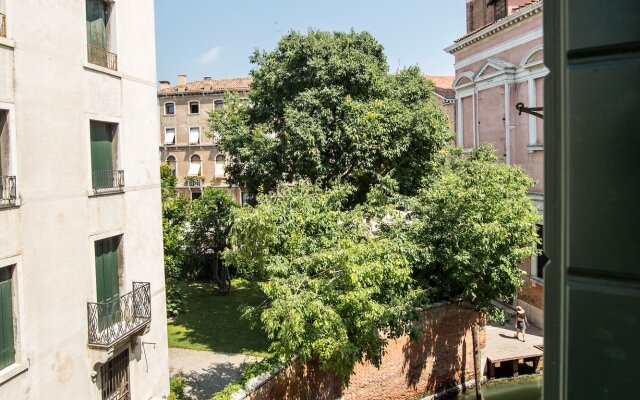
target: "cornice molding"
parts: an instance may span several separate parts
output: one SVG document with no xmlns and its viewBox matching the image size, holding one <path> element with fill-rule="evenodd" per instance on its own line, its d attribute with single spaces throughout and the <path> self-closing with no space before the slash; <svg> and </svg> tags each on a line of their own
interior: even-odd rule
<svg viewBox="0 0 640 400">
<path fill-rule="evenodd" d="M 512 26 L 522 21 L 543 12 L 543 2 L 541 1 L 525 7 L 510 15 L 484 28 L 477 32 L 463 38 L 443 50 L 449 53 L 453 54 L 464 48 L 469 46 L 485 38 Z"/>
</svg>

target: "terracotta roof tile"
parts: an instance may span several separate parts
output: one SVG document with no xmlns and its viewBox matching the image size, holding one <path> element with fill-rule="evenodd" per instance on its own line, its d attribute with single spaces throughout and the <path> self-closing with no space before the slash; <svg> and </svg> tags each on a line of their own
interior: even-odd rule
<svg viewBox="0 0 640 400">
<path fill-rule="evenodd" d="M 178 92 L 178 86 L 171 86 L 158 91 L 161 94 L 169 94 L 176 93 L 195 92 L 212 91 L 248 89 L 253 79 L 249 77 L 245 77 L 241 78 L 233 78 L 209 80 L 203 80 L 188 82 L 184 92 Z"/>
<path fill-rule="evenodd" d="M 455 91 L 453 88 L 454 76 L 425 76 L 425 78 L 430 80 L 434 83 L 435 87 L 435 92 L 441 96 L 447 99 L 455 99 Z"/>
</svg>

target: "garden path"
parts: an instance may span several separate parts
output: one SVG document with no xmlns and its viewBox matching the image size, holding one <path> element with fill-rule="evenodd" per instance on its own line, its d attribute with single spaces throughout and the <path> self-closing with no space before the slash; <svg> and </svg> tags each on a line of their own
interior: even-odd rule
<svg viewBox="0 0 640 400">
<path fill-rule="evenodd" d="M 181 373 L 185 379 L 186 387 L 185 391 L 187 395 L 196 400 L 209 400 L 213 394 L 221 390 L 229 383 L 240 375 L 240 367 L 243 362 L 251 362 L 260 360 L 262 358 L 240 354 L 233 354 L 205 351 L 192 350 L 176 348 L 169 348 L 169 362 L 171 375 Z"/>
</svg>

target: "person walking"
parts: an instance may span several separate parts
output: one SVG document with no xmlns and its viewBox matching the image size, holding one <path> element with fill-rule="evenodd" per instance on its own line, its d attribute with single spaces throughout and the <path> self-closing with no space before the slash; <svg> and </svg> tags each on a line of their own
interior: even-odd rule
<svg viewBox="0 0 640 400">
<path fill-rule="evenodd" d="M 522 332 L 522 341 L 525 342 L 525 332 L 528 325 L 528 321 L 524 309 L 520 306 L 516 306 L 516 321 L 515 325 L 516 333 L 514 337 L 519 339 L 519 333 Z"/>
</svg>

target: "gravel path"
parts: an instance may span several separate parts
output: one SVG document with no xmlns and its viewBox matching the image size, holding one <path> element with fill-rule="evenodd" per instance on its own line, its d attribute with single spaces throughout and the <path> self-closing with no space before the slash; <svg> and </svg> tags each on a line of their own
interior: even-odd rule
<svg viewBox="0 0 640 400">
<path fill-rule="evenodd" d="M 185 379 L 186 385 L 186 392 L 192 399 L 201 400 L 209 400 L 213 394 L 221 390 L 230 382 L 240 375 L 240 365 L 244 362 L 253 362 L 261 359 L 257 357 L 248 356 L 241 354 L 231 354 L 173 348 L 169 348 L 169 362 L 171 374 L 182 373 Z"/>
</svg>

